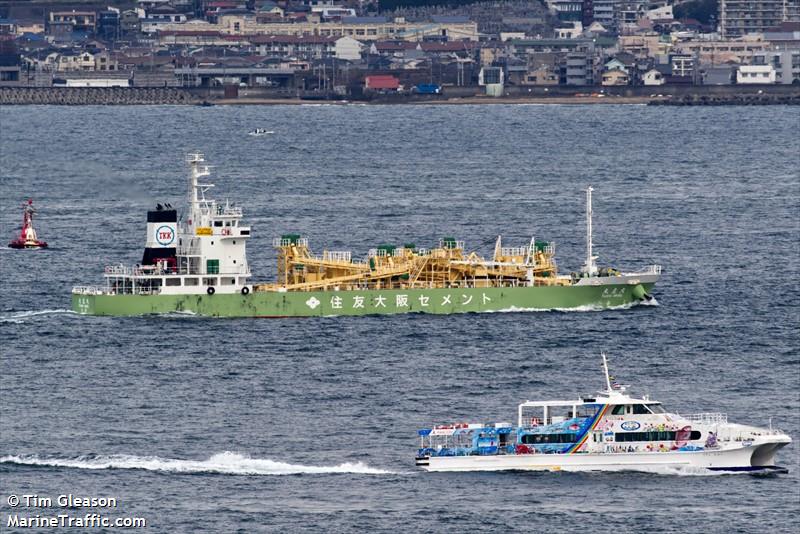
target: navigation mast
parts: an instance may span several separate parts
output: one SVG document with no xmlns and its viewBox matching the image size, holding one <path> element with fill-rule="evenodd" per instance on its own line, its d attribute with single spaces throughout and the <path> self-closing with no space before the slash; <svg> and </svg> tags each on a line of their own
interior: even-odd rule
<svg viewBox="0 0 800 534">
<path fill-rule="evenodd" d="M 598 270 L 595 261 L 598 257 L 593 255 L 592 228 L 592 193 L 593 189 L 590 185 L 586 190 L 586 245 L 587 251 L 586 262 L 582 270 L 589 276 L 594 276 L 598 274 Z"/>
</svg>

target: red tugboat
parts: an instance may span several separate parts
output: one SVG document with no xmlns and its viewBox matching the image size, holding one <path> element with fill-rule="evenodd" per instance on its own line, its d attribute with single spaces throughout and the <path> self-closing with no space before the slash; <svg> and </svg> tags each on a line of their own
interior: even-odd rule
<svg viewBox="0 0 800 534">
<path fill-rule="evenodd" d="M 27 204 L 23 204 L 23 225 L 19 237 L 9 243 L 9 248 L 20 249 L 34 249 L 45 248 L 48 246 L 46 242 L 38 239 L 32 223 L 34 210 L 32 204 L 32 200 L 28 200 Z"/>
</svg>

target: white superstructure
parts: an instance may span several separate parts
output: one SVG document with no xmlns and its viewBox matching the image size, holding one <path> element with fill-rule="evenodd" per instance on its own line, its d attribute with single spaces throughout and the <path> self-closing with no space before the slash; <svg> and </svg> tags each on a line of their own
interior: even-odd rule
<svg viewBox="0 0 800 534">
<path fill-rule="evenodd" d="M 190 168 L 188 190 L 188 211 L 179 222 L 174 209 L 162 209 L 160 203 L 157 209 L 148 213 L 147 237 L 145 253 L 142 263 L 132 267 L 121 265 L 105 267 L 106 286 L 102 288 L 74 288 L 73 293 L 190 295 L 199 294 L 250 293 L 248 280 L 251 275 L 246 256 L 246 244 L 250 236 L 250 227 L 242 224 L 242 210 L 228 202 L 221 204 L 206 195 L 214 184 L 202 179 L 210 176 L 210 167 L 201 153 L 193 153 L 186 156 Z"/>
<path fill-rule="evenodd" d="M 667 412 L 660 403 L 645 396 L 640 398 L 629 395 L 626 386 L 614 383 L 608 372 L 606 358 L 602 355 L 607 388 L 596 396 L 572 400 L 528 401 L 519 404 L 517 426 L 508 423 L 443 425 L 418 431 L 421 441 L 416 460 L 417 466 L 429 471 L 544 470 L 587 471 L 662 471 L 666 468 L 685 468 L 727 471 L 755 471 L 784 470 L 775 465 L 775 452 L 792 441 L 788 435 L 776 429 L 729 423 L 725 414 L 703 413 L 688 415 Z"/>
</svg>

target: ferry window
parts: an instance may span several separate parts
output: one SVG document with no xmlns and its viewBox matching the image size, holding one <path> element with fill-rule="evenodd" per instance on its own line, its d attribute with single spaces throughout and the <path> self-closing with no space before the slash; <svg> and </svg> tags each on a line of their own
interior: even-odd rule
<svg viewBox="0 0 800 534">
<path fill-rule="evenodd" d="M 180 286 L 181 284 L 181 279 L 179 278 L 168 278 L 167 277 L 165 286 Z"/>
<path fill-rule="evenodd" d="M 616 405 L 612 410 L 612 415 L 624 415 L 625 411 L 625 405 Z"/>
<path fill-rule="evenodd" d="M 244 236 L 245 235 L 250 235 L 250 231 L 248 230 L 242 230 L 241 229 L 240 234 Z"/>
<path fill-rule="evenodd" d="M 211 277 L 207 277 L 209 278 L 203 278 L 203 285 L 209 286 L 213 286 L 217 285 L 217 278 Z"/>
<path fill-rule="evenodd" d="M 646 405 L 640 404 L 636 404 L 634 405 L 633 406 L 633 414 L 640 415 L 649 415 L 650 413 L 645 406 Z"/>
<path fill-rule="evenodd" d="M 187 286 L 197 286 L 198 284 L 198 279 L 196 278 L 185 278 L 184 281 L 184 285 Z"/>
<path fill-rule="evenodd" d="M 619 432 L 615 433 L 615 441 L 620 442 L 632 442 L 655 441 L 674 441 L 677 433 L 674 431 L 652 431 L 648 432 Z"/>
<path fill-rule="evenodd" d="M 223 225 L 222 221 L 214 221 L 214 226 L 217 227 L 222 227 Z"/>
<path fill-rule="evenodd" d="M 663 407 L 660 403 L 652 403 L 654 404 L 650 404 L 646 405 L 649 410 L 653 413 L 655 414 L 659 414 L 666 413 Z"/>
<path fill-rule="evenodd" d="M 227 227 L 231 226 L 231 225 L 230 221 L 225 221 L 225 226 Z"/>
<path fill-rule="evenodd" d="M 697 440 L 701 439 L 701 432 L 699 431 L 694 430 L 692 431 L 691 431 L 689 439 L 692 440 Z"/>
<path fill-rule="evenodd" d="M 574 443 L 576 440 L 576 435 L 571 433 L 565 433 L 563 434 L 529 434 L 522 436 L 521 441 L 524 444 L 539 444 L 562 443 Z"/>
</svg>

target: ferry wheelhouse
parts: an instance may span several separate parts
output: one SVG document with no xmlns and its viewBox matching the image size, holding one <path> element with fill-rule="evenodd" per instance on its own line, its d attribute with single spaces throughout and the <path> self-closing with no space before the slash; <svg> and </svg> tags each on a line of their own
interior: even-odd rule
<svg viewBox="0 0 800 534">
<path fill-rule="evenodd" d="M 660 402 L 627 394 L 627 386 L 613 383 L 608 373 L 607 358 L 603 355 L 607 389 L 595 396 L 561 401 L 525 401 L 518 406 L 517 422 L 447 424 L 419 430 L 420 445 L 416 457 L 416 466 L 429 471 L 559 470 L 570 471 L 662 471 L 666 468 L 695 468 L 725 471 L 786 471 L 775 465 L 775 452 L 792 441 L 787 434 L 774 429 L 729 423 L 725 414 L 709 413 L 682 415 L 666 411 Z"/>
</svg>

